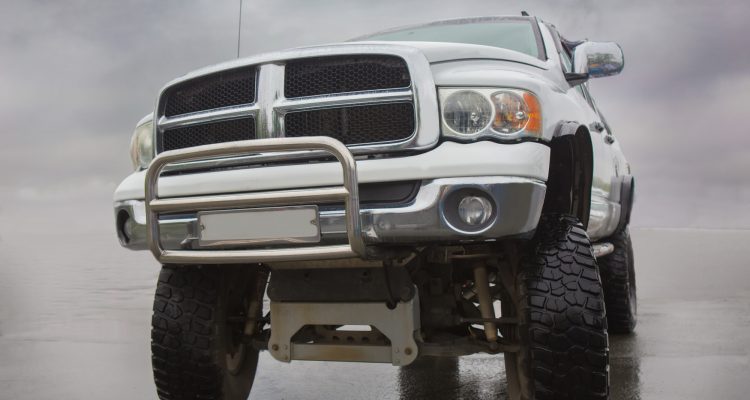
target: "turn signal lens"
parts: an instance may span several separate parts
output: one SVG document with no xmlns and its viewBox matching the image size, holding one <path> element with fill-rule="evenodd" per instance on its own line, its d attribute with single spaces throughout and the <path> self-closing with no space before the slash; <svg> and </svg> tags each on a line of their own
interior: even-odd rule
<svg viewBox="0 0 750 400">
<path fill-rule="evenodd" d="M 504 134 L 511 134 L 525 129 L 527 133 L 536 134 L 541 134 L 541 113 L 539 103 L 535 96 L 528 92 L 521 92 L 499 91 L 490 96 L 495 107 L 495 113 L 492 128 L 496 132 Z"/>
<path fill-rule="evenodd" d="M 528 109 L 528 121 L 525 129 L 529 133 L 536 136 L 542 136 L 542 118 L 541 107 L 539 102 L 536 96 L 529 92 L 524 92 L 523 97 L 525 102 Z"/>
</svg>

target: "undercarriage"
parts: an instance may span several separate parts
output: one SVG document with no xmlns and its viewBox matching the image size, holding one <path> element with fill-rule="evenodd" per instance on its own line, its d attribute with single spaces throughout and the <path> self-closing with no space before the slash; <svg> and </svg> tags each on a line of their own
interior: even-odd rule
<svg viewBox="0 0 750 400">
<path fill-rule="evenodd" d="M 214 313 L 205 323 L 217 331 L 205 331 L 207 343 L 221 343 L 211 352 L 219 354 L 214 368 L 227 374 L 222 382 L 235 382 L 232 387 L 252 384 L 258 352 L 265 350 L 281 362 L 304 360 L 390 363 L 395 366 L 407 366 L 421 357 L 455 357 L 479 353 L 504 354 L 509 395 L 514 399 L 531 399 L 546 391 L 607 397 L 608 344 L 602 286 L 592 249 L 582 227 L 573 216 L 545 215 L 540 223 L 544 229 L 530 238 L 510 239 L 482 245 L 429 246 L 419 248 L 392 250 L 393 257 L 382 262 L 347 259 L 331 262 L 301 262 L 219 265 L 165 265 L 162 271 L 179 282 L 193 282 L 199 287 L 175 287 L 174 279 L 160 280 L 155 303 L 153 341 L 155 373 L 172 377 L 160 385 L 164 391 L 181 385 L 168 361 L 196 350 L 185 342 L 185 332 L 172 328 L 170 322 L 190 321 L 185 327 L 191 331 L 204 306 Z M 198 307 L 191 307 L 183 300 L 185 289 L 192 293 L 208 281 L 217 300 Z M 222 332 L 219 338 L 209 336 L 212 332 Z M 168 345 L 182 341 L 176 350 Z M 555 371 L 555 375 L 546 376 L 546 371 Z M 237 372 L 252 369 L 252 374 Z"/>
<path fill-rule="evenodd" d="M 519 300 L 512 281 L 517 271 L 518 247 L 522 241 L 494 245 L 435 247 L 422 248 L 402 258 L 373 263 L 351 263 L 340 261 L 337 267 L 320 269 L 318 263 L 306 267 L 304 263 L 279 266 L 272 270 L 268 291 L 270 314 L 266 316 L 271 324 L 254 341 L 280 361 L 307 360 L 386 362 L 398 366 L 408 365 L 420 355 L 439 356 L 460 356 L 479 352 L 496 353 L 517 351 L 518 346 L 509 333 L 518 322 L 510 307 L 506 307 L 506 313 L 501 312 L 501 299 L 511 302 Z"/>
</svg>

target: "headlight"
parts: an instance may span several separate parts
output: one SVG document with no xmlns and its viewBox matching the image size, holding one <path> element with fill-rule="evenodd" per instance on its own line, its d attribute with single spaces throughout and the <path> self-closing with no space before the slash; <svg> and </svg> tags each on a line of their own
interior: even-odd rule
<svg viewBox="0 0 750 400">
<path fill-rule="evenodd" d="M 136 127 L 131 140 L 130 151 L 131 158 L 133 165 L 136 170 L 147 168 L 154 157 L 153 123 L 151 119 L 146 120 L 145 119 Z"/>
<path fill-rule="evenodd" d="M 478 93 L 471 91 L 466 90 L 456 92 L 447 97 L 443 106 L 443 117 L 447 126 L 458 134 L 474 134 L 483 130 L 488 126 L 492 116 L 492 106 L 486 98 Z"/>
<path fill-rule="evenodd" d="M 486 137 L 514 140 L 526 137 L 542 137 L 542 116 L 540 104 L 536 96 L 532 92 L 516 89 L 481 88 L 441 88 L 439 92 L 441 107 L 443 131 L 444 136 L 465 140 Z"/>
</svg>

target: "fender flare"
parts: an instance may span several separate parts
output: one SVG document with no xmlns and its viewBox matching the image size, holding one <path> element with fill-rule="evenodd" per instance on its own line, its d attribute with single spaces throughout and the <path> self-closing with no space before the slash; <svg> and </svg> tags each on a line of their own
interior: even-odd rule
<svg viewBox="0 0 750 400">
<path fill-rule="evenodd" d="M 616 232 L 621 232 L 630 222 L 635 196 L 635 180 L 633 176 L 629 175 L 620 176 L 620 198 L 619 200 L 621 209 L 620 210 L 620 216 L 617 227 Z"/>
<path fill-rule="evenodd" d="M 553 140 L 560 137 L 567 136 L 575 135 L 580 127 L 584 127 L 585 126 L 575 121 L 563 121 L 558 124 L 554 131 L 553 136 Z"/>
<path fill-rule="evenodd" d="M 590 215 L 591 189 L 593 178 L 593 148 L 589 131 L 585 125 L 575 121 L 562 121 L 555 128 L 552 139 L 549 144 L 551 149 L 550 179 L 560 174 L 553 160 L 568 157 L 572 163 L 569 179 L 571 185 L 562 187 L 553 184 L 553 182 L 548 181 L 548 189 L 551 189 L 550 184 L 559 192 L 561 190 L 572 191 L 572 203 L 560 210 L 560 202 L 554 199 L 550 199 L 551 204 L 557 202 L 557 206 L 550 204 L 548 211 L 568 212 L 578 217 L 584 227 L 587 227 Z"/>
</svg>

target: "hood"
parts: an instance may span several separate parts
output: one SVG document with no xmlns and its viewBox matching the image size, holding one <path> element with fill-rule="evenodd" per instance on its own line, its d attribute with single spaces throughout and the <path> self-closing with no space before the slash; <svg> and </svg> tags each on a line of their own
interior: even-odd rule
<svg viewBox="0 0 750 400">
<path fill-rule="evenodd" d="M 489 46 L 471 44 L 443 42 L 377 41 L 366 41 L 362 42 L 348 42 L 351 43 L 364 44 L 397 45 L 413 47 L 418 49 L 423 53 L 430 63 L 434 63 L 472 59 L 485 59 L 498 60 L 522 63 L 544 69 L 547 69 L 546 63 L 536 58 L 526 54 L 512 50 Z"/>
<path fill-rule="evenodd" d="M 181 81 L 224 69 L 229 69 L 252 64 L 268 63 L 282 60 L 313 56 L 324 56 L 330 54 L 337 54 L 347 47 L 356 48 L 357 52 L 366 53 L 370 52 L 370 46 L 375 54 L 389 47 L 396 49 L 413 49 L 424 55 L 429 64 L 436 63 L 465 60 L 496 60 L 520 63 L 547 70 L 547 64 L 539 59 L 520 52 L 502 48 L 481 45 L 441 42 L 363 41 L 359 42 L 345 42 L 295 48 L 269 53 L 265 53 L 233 60 L 192 71 L 168 83 L 165 87 Z"/>
</svg>

